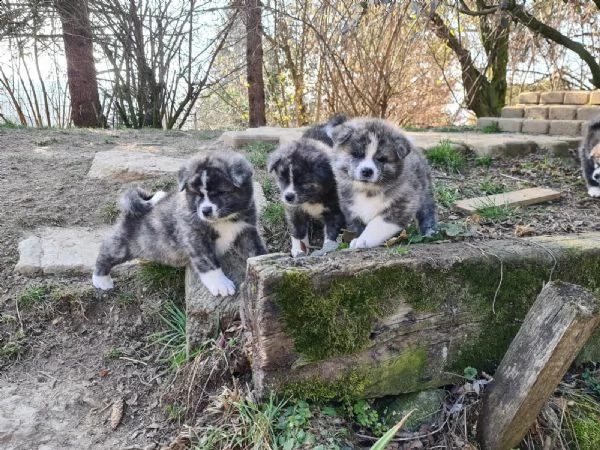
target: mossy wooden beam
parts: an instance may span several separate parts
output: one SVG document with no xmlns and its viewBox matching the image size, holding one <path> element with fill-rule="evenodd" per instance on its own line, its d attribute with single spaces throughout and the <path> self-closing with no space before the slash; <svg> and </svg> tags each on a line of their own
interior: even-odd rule
<svg viewBox="0 0 600 450">
<path fill-rule="evenodd" d="M 267 255 L 249 260 L 243 302 L 243 318 L 251 340 L 253 377 L 259 396 L 270 390 L 289 392 L 306 398 L 346 398 L 373 397 L 415 391 L 448 383 L 467 366 L 493 372 L 518 330 L 526 314 L 543 285 L 551 279 L 577 283 L 591 290 L 600 289 L 600 232 L 592 234 L 505 240 L 411 245 L 406 253 L 386 248 L 357 251 L 346 250 L 335 252 L 324 257 L 291 258 L 284 255 Z M 598 357 L 598 347 L 590 345 L 583 352 L 589 357 Z M 594 336 L 592 344 L 600 341 Z"/>
<path fill-rule="evenodd" d="M 582 287 L 568 283 L 558 282 L 549 282 L 542 290 L 526 316 L 520 329 L 498 367 L 493 381 L 486 389 L 478 422 L 479 441 L 483 450 L 503 450 L 515 447 L 523 438 L 546 402 L 585 343 L 600 322 L 600 300 Z"/>
</svg>

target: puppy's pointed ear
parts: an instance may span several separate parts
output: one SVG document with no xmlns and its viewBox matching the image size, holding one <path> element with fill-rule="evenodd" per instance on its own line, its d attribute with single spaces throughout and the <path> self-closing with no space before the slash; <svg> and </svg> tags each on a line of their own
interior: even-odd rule
<svg viewBox="0 0 600 450">
<path fill-rule="evenodd" d="M 276 152 L 271 153 L 268 159 L 267 164 L 267 173 L 271 173 L 277 170 L 278 167 L 282 162 L 283 157 L 282 156 L 279 152 L 275 151 Z"/>
<path fill-rule="evenodd" d="M 178 174 L 178 187 L 179 191 L 183 191 L 186 187 L 189 180 L 189 170 L 184 166 L 179 169 Z"/>
<path fill-rule="evenodd" d="M 412 150 L 413 146 L 410 140 L 404 137 L 399 137 L 393 140 L 394 146 L 394 150 L 398 157 L 398 158 L 402 159 L 406 157 Z"/>
<path fill-rule="evenodd" d="M 334 143 L 334 144 L 339 145 L 343 144 L 349 140 L 353 132 L 353 128 L 344 124 L 336 126 L 327 131 L 330 136 Z"/>
<path fill-rule="evenodd" d="M 245 159 L 241 158 L 231 163 L 229 170 L 229 174 L 231 178 L 233 185 L 238 188 L 245 184 L 252 176 L 254 172 L 252 165 Z"/>
</svg>

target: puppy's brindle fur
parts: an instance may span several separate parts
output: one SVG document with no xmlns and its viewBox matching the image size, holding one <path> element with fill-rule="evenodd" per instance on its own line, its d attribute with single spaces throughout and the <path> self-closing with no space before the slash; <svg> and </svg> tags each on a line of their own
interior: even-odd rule
<svg viewBox="0 0 600 450">
<path fill-rule="evenodd" d="M 123 211 L 119 221 L 103 241 L 96 263 L 93 279 L 94 286 L 101 289 L 112 289 L 113 283 L 109 273 L 112 267 L 136 258 L 159 262 L 174 266 L 190 265 L 202 282 L 213 295 L 234 295 L 236 286 L 222 271 L 219 258 L 234 245 L 240 246 L 249 257 L 267 253 L 266 249 L 257 231 L 257 217 L 252 184 L 253 169 L 249 162 L 240 155 L 233 152 L 220 152 L 193 158 L 180 169 L 178 176 L 179 192 L 168 194 L 160 191 L 152 196 L 138 188 L 127 192 L 123 197 L 121 203 Z"/>
<path fill-rule="evenodd" d="M 331 132 L 334 127 L 340 125 L 348 120 L 347 116 L 340 114 L 336 114 L 329 119 L 328 122 L 320 124 L 315 125 L 309 128 L 303 133 L 302 137 L 318 140 L 324 143 L 330 147 L 333 147 L 334 143 L 331 137 Z"/>
<path fill-rule="evenodd" d="M 311 218 L 322 220 L 324 224 L 324 239 L 323 248 L 318 252 L 322 254 L 337 248 L 336 238 L 344 225 L 344 217 L 339 205 L 337 187 L 330 160 L 330 148 L 321 142 L 313 139 L 303 138 L 281 146 L 272 153 L 268 162 L 268 171 L 276 174 L 281 193 L 281 200 L 285 208 L 286 218 L 292 239 L 292 248 L 291 252 L 294 257 L 307 252 L 309 247 L 308 231 L 309 223 Z"/>
<path fill-rule="evenodd" d="M 421 234 L 428 236 L 432 234 L 437 223 L 435 202 L 432 189 L 430 170 L 423 153 L 413 145 L 396 126 L 384 120 L 372 118 L 355 118 L 332 129 L 334 145 L 334 167 L 338 186 L 340 202 L 349 228 L 359 235 L 350 244 L 350 248 L 367 248 L 380 245 L 406 227 L 416 217 Z"/>
<path fill-rule="evenodd" d="M 600 116 L 590 122 L 586 136 L 583 143 L 579 149 L 579 154 L 582 171 L 586 184 L 588 190 L 588 194 L 592 197 L 600 197 Z"/>
</svg>

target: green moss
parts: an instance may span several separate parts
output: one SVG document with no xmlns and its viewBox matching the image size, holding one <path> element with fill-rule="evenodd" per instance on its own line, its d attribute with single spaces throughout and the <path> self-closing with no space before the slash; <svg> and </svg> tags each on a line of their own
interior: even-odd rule
<svg viewBox="0 0 600 450">
<path fill-rule="evenodd" d="M 572 430 L 578 445 L 577 448 L 581 450 L 596 450 L 600 448 L 600 422 L 599 420 L 589 417 L 574 419 L 572 425 Z"/>
<path fill-rule="evenodd" d="M 355 277 L 342 276 L 331 281 L 328 287 L 315 287 L 308 274 L 296 271 L 287 271 L 275 289 L 277 300 L 282 312 L 281 316 L 286 332 L 294 338 L 296 351 L 309 360 L 318 361 L 334 356 L 354 353 L 365 348 L 369 344 L 372 327 L 376 320 L 392 307 L 403 301 L 409 301 L 416 311 L 433 311 L 440 307 L 440 303 L 433 294 L 435 287 L 423 282 L 424 273 L 419 275 L 406 268 L 396 267 L 392 269 L 384 268 L 368 274 Z"/>
<path fill-rule="evenodd" d="M 342 377 L 336 380 L 314 377 L 299 381 L 286 383 L 283 389 L 284 394 L 289 395 L 294 398 L 309 400 L 334 400 L 351 401 L 375 396 L 382 392 L 390 393 L 409 392 L 415 390 L 423 385 L 421 378 L 427 357 L 427 350 L 422 348 L 404 350 L 399 356 L 377 367 L 365 367 L 355 368 Z"/>
</svg>

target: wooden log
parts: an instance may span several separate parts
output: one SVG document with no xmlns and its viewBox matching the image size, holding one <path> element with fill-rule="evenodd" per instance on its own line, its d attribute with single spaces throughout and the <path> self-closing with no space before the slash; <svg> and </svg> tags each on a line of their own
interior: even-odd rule
<svg viewBox="0 0 600 450">
<path fill-rule="evenodd" d="M 458 210 L 468 213 L 474 213 L 481 209 L 494 206 L 522 206 L 540 203 L 561 198 L 561 193 L 552 189 L 542 188 L 529 188 L 520 190 L 486 196 L 478 197 L 457 201 L 454 206 Z"/>
<path fill-rule="evenodd" d="M 486 390 L 478 425 L 479 440 L 484 450 L 506 450 L 515 447 L 520 442 L 546 402 L 600 321 L 599 299 L 580 286 L 562 282 L 550 282 L 545 285 L 527 314 L 519 331 L 510 346 L 498 368 L 493 381 Z"/>
</svg>

